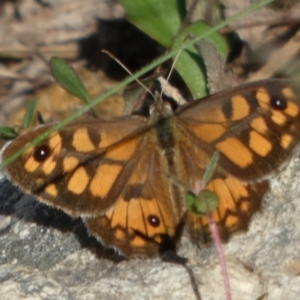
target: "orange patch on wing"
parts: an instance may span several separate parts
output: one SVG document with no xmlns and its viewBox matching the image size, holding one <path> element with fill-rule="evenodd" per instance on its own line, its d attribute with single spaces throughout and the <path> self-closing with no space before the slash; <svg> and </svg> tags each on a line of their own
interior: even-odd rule
<svg viewBox="0 0 300 300">
<path fill-rule="evenodd" d="M 256 99 L 257 99 L 259 104 L 261 108 L 265 110 L 269 110 L 270 108 L 270 101 L 271 99 L 269 94 L 265 88 L 262 87 L 258 89 L 256 95 Z"/>
<path fill-rule="evenodd" d="M 93 196 L 105 197 L 113 185 L 118 176 L 122 169 L 122 166 L 115 164 L 103 164 L 98 166 L 97 170 L 95 173 L 94 177 L 91 179 L 90 190 Z"/>
<path fill-rule="evenodd" d="M 121 140 L 124 136 L 124 134 L 119 134 L 116 132 L 115 131 L 113 135 L 108 131 L 109 132 L 104 131 L 100 133 L 102 134 L 101 135 L 100 142 L 98 146 L 100 148 L 105 148 L 110 146 Z"/>
<path fill-rule="evenodd" d="M 68 172 L 75 169 L 78 165 L 79 163 L 79 159 L 75 157 L 69 156 L 70 157 L 65 157 L 63 160 L 63 168 L 64 172 Z"/>
<path fill-rule="evenodd" d="M 27 172 L 32 173 L 37 170 L 37 169 L 41 164 L 34 159 L 32 155 L 31 157 L 28 158 L 25 163 L 24 168 Z"/>
<path fill-rule="evenodd" d="M 253 158 L 252 154 L 243 144 L 239 139 L 232 137 L 230 137 L 222 141 L 217 144 L 216 143 L 216 148 L 223 154 L 233 163 L 241 168 L 244 168 L 252 164 L 253 160 Z"/>
<path fill-rule="evenodd" d="M 291 98 L 295 99 L 296 97 L 296 96 L 293 90 L 289 87 L 286 87 L 282 89 L 282 94 L 287 98 L 291 99 Z"/>
<path fill-rule="evenodd" d="M 285 115 L 280 111 L 273 110 L 272 113 L 272 118 L 271 116 L 272 121 L 278 125 L 280 125 L 280 126 L 285 124 L 287 119 Z"/>
<path fill-rule="evenodd" d="M 232 195 L 233 195 L 234 199 L 238 201 L 241 198 L 245 198 L 249 197 L 249 193 L 246 187 L 242 182 L 235 178 L 231 176 L 228 176 L 225 180 L 226 184 L 229 188 Z"/>
<path fill-rule="evenodd" d="M 240 205 L 240 208 L 241 212 L 246 213 L 248 210 L 249 212 L 250 202 L 248 201 L 242 201 Z"/>
<path fill-rule="evenodd" d="M 248 116 L 250 111 L 250 109 L 249 105 L 247 101 L 244 97 L 240 95 L 236 95 L 231 98 L 232 106 L 232 115 L 231 120 L 239 120 L 244 118 Z"/>
<path fill-rule="evenodd" d="M 137 141 L 135 140 L 137 139 L 133 139 L 126 142 L 122 143 L 122 145 L 114 147 L 113 147 L 106 152 L 105 157 L 106 158 L 121 161 L 126 161 L 130 159 L 136 148 Z"/>
<path fill-rule="evenodd" d="M 116 204 L 113 209 L 113 213 L 111 219 L 111 224 L 110 224 L 112 228 L 119 227 L 124 228 L 124 229 L 128 228 L 128 217 L 127 212 L 128 206 L 128 202 L 123 200 L 124 199 L 120 199 Z"/>
<path fill-rule="evenodd" d="M 253 119 L 250 124 L 250 126 L 258 132 L 262 134 L 266 134 L 268 132 L 268 128 L 265 121 L 263 117 L 258 117 L 254 119 Z"/>
<path fill-rule="evenodd" d="M 233 199 L 229 189 L 227 185 L 223 179 L 214 179 L 211 183 L 213 187 L 214 192 L 218 195 L 219 199 L 218 206 L 217 210 L 218 210 L 220 217 L 220 219 L 224 219 L 226 214 L 227 210 L 233 210 L 236 208 L 234 199 Z M 208 185 L 208 188 L 210 188 L 210 185 Z"/>
<path fill-rule="evenodd" d="M 45 191 L 48 194 L 53 197 L 57 197 L 58 193 L 57 189 L 55 185 L 56 184 L 50 184 L 46 186 Z"/>
<path fill-rule="evenodd" d="M 249 147 L 256 153 L 260 156 L 263 157 L 267 156 L 272 149 L 273 148 L 272 145 L 269 140 L 268 140 L 255 131 L 252 130 L 250 133 L 249 143 Z"/>
<path fill-rule="evenodd" d="M 299 107 L 296 103 L 289 101 L 288 100 L 287 107 L 284 112 L 288 115 L 292 117 L 296 117 L 299 113 Z"/>
<path fill-rule="evenodd" d="M 67 187 L 69 191 L 75 194 L 80 194 L 84 192 L 87 186 L 89 181 L 89 177 L 84 168 L 85 167 L 79 167 L 74 173 L 70 179 Z"/>
<path fill-rule="evenodd" d="M 85 128 L 80 128 L 76 130 L 73 136 L 73 139 L 72 144 L 75 149 L 80 152 L 89 152 L 95 150 L 95 147 L 90 138 L 88 134 L 88 130 Z"/>
<path fill-rule="evenodd" d="M 115 237 L 117 240 L 121 241 L 126 239 L 126 237 L 125 233 L 122 229 L 118 229 L 114 231 Z"/>
<path fill-rule="evenodd" d="M 283 134 L 281 138 L 280 144 L 282 148 L 287 149 L 288 149 L 293 141 L 293 137 L 289 134 Z"/>
<path fill-rule="evenodd" d="M 236 227 L 236 226 L 239 222 L 238 216 L 231 215 L 226 218 L 225 226 L 229 228 L 233 228 Z"/>
<path fill-rule="evenodd" d="M 225 133 L 227 129 L 222 126 L 223 125 L 213 124 L 200 124 L 202 125 L 194 126 L 193 127 L 193 128 L 198 137 L 208 143 L 213 141 L 220 137 L 221 135 Z"/>
<path fill-rule="evenodd" d="M 49 139 L 48 144 L 51 149 L 53 155 L 56 156 L 60 154 L 62 147 L 62 140 L 59 134 L 59 133 L 56 132 L 51 135 Z"/>
<path fill-rule="evenodd" d="M 48 158 L 47 159 L 43 164 L 42 167 L 43 172 L 47 175 L 50 175 L 53 171 L 55 168 L 57 164 L 57 161 L 56 163 L 55 159 L 53 155 Z"/>
<path fill-rule="evenodd" d="M 146 217 L 143 213 L 142 209 L 141 208 L 141 203 L 138 199 L 132 198 L 127 202 L 128 204 L 127 212 L 128 220 L 128 224 L 129 228 L 136 230 L 140 230 L 140 231 L 145 233 L 146 228 L 145 227 L 145 217 Z"/>
<path fill-rule="evenodd" d="M 138 235 L 135 235 L 133 239 L 131 241 L 131 245 L 134 247 L 136 247 L 140 248 L 145 247 L 147 242 L 146 241 L 145 239 Z"/>
</svg>

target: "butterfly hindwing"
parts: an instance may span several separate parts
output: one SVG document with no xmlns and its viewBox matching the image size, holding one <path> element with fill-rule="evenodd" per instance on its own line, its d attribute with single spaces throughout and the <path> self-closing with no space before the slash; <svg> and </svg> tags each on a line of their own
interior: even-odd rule
<svg viewBox="0 0 300 300">
<path fill-rule="evenodd" d="M 172 201 L 178 194 L 174 196 L 174 190 L 162 170 L 167 168 L 158 149 L 155 144 L 147 143 L 147 147 L 136 153 L 137 158 L 137 162 L 134 168 L 127 178 L 127 183 L 115 204 L 104 214 L 96 218 L 89 218 L 85 219 L 87 226 L 92 233 L 106 245 L 113 246 L 126 255 L 137 254 L 142 254 L 150 256 L 157 254 L 162 244 L 166 243 L 174 237 L 176 227 L 179 222 L 179 214 L 175 210 Z M 155 132 L 148 132 L 147 135 L 151 135 Z M 166 244 L 166 247 L 172 246 Z"/>
<path fill-rule="evenodd" d="M 268 182 L 264 181 L 255 183 L 245 183 L 229 175 L 222 175 L 217 172 L 213 178 L 209 183 L 207 189 L 217 194 L 219 200 L 217 209 L 211 214 L 217 226 L 222 241 L 227 241 L 232 233 L 238 231 L 247 229 L 251 218 L 254 213 L 260 210 L 263 196 L 268 189 Z M 199 216 L 189 210 L 187 217 L 187 228 L 192 240 L 198 245 L 202 246 L 212 241 L 208 218 L 205 216 Z"/>
</svg>

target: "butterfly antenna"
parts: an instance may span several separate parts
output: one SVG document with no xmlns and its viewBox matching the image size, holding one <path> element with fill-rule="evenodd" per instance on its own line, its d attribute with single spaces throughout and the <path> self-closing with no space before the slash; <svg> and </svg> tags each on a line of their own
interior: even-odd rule
<svg viewBox="0 0 300 300">
<path fill-rule="evenodd" d="M 106 50 L 104 50 L 100 51 L 106 54 L 111 58 L 117 62 L 129 75 L 134 75 L 123 63 L 110 52 Z M 138 78 L 134 79 L 151 95 L 154 99 L 155 97 L 153 93 L 152 93 L 150 89 L 143 84 Z"/>
<path fill-rule="evenodd" d="M 167 82 L 169 82 L 170 77 L 173 71 L 179 57 L 183 49 L 181 48 L 176 55 L 173 63 L 170 70 L 168 75 L 166 79 Z"/>
<path fill-rule="evenodd" d="M 162 98 L 162 94 L 163 94 L 167 84 L 169 81 L 171 75 L 173 71 L 180 54 L 181 54 L 182 49 L 180 49 L 176 55 L 173 63 L 166 79 L 163 79 L 163 81 L 160 77 L 160 82 L 162 86 L 161 92 L 160 95 Z"/>
<path fill-rule="evenodd" d="M 168 74 L 167 79 L 164 79 L 161 75 L 158 79 L 161 85 L 161 89 L 160 98 L 164 94 L 168 96 L 173 98 L 179 105 L 181 105 L 187 102 L 181 95 L 179 91 L 174 87 L 169 84 L 169 80 L 171 75 L 173 71 L 177 61 L 183 49 L 184 48 L 181 48 L 176 55 L 174 61 Z"/>
</svg>

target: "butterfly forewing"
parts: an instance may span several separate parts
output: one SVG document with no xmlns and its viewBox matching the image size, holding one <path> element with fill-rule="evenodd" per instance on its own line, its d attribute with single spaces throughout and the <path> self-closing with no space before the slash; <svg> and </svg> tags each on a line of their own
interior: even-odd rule
<svg viewBox="0 0 300 300">
<path fill-rule="evenodd" d="M 272 173 L 290 156 L 300 139 L 300 111 L 297 91 L 286 81 L 272 80 L 248 84 L 211 96 L 197 104 L 193 104 L 182 109 L 179 115 L 187 131 L 194 140 L 194 145 L 201 149 L 209 148 L 220 152 L 219 166 L 231 174 L 246 181 L 263 178 Z"/>
<path fill-rule="evenodd" d="M 49 138 L 38 145 L 29 149 L 17 160 L 6 168 L 8 177 L 25 191 L 34 195 L 41 201 L 62 209 L 68 213 L 75 216 L 96 215 L 100 211 L 105 210 L 115 202 L 117 198 L 108 197 L 110 190 L 124 168 L 133 158 L 138 148 L 142 136 L 137 133 L 132 137 L 126 138 L 146 125 L 144 118 L 133 117 L 129 119 L 116 120 L 112 122 L 101 122 L 94 120 L 70 125 L 57 132 L 53 133 Z M 4 159 L 8 157 L 36 137 L 49 129 L 52 125 L 46 125 L 21 136 L 7 147 L 2 155 Z M 118 186 L 114 191 L 114 195 L 120 194 L 122 187 Z"/>
</svg>

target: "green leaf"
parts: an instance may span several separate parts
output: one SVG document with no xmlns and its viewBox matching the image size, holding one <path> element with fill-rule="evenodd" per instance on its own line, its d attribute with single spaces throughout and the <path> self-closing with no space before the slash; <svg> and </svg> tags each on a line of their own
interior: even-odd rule
<svg viewBox="0 0 300 300">
<path fill-rule="evenodd" d="M 91 102 L 91 100 L 85 87 L 82 82 L 78 76 L 70 66 L 66 64 L 66 63 L 63 59 L 56 57 L 52 57 L 50 63 L 51 70 L 54 77 L 63 88 L 73 95 L 77 97 L 87 104 Z"/>
<path fill-rule="evenodd" d="M 206 68 L 203 59 L 200 55 L 198 50 L 193 46 L 189 46 L 187 49 L 181 52 L 176 63 L 175 68 L 179 73 L 189 88 L 194 98 L 195 99 L 202 98 L 207 95 L 207 81 Z M 181 32 L 176 38 L 172 46 L 171 50 L 180 49 L 181 46 L 188 37 L 200 37 L 213 28 L 204 22 L 200 21 L 194 23 L 190 25 Z M 226 60 L 228 53 L 228 46 L 224 38 L 219 34 L 219 33 L 215 32 L 205 38 L 214 46 L 222 58 Z"/>
<path fill-rule="evenodd" d="M 15 130 L 15 129 L 11 127 L 1 126 L 0 129 L 0 137 L 2 137 L 6 139 L 15 139 L 18 135 L 18 134 Z"/>
<path fill-rule="evenodd" d="M 185 196 L 186 203 L 188 208 L 192 210 L 193 204 L 194 206 L 196 196 L 193 192 L 189 191 L 188 191 Z"/>
<path fill-rule="evenodd" d="M 35 100 L 31 101 L 27 107 L 23 120 L 23 128 L 27 129 L 31 124 L 33 120 L 33 119 L 36 109 L 38 99 L 33 99 Z"/>
<path fill-rule="evenodd" d="M 185 1 L 171 0 L 164 1 L 158 0 L 120 0 L 121 3 L 125 9 L 126 15 L 130 22 L 131 22 L 142 31 L 151 37 L 166 48 L 169 48 L 172 44 L 174 36 L 179 32 L 182 23 L 186 14 Z"/>
</svg>

